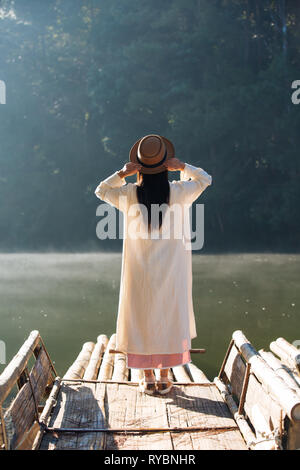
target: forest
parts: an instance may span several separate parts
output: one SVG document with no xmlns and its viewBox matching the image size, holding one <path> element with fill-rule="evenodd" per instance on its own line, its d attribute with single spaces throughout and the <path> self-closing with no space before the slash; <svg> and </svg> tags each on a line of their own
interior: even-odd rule
<svg viewBox="0 0 300 470">
<path fill-rule="evenodd" d="M 289 0 L 138 0 L 2 0 L 0 4 L 0 79 L 6 85 L 6 102 L 0 105 L 0 251 L 93 251 L 122 249 L 122 240 L 99 240 L 96 234 L 98 200 L 93 192 L 100 181 L 121 168 L 128 159 L 130 147 L 143 135 L 156 133 L 173 141 L 178 159 L 206 169 L 214 182 L 196 202 L 205 204 L 205 252 L 251 252 L 258 251 L 299 252 L 300 161 L 300 106 L 292 102 L 293 82 L 300 79 L 300 2 Z M 169 174 L 170 179 L 177 179 L 179 174 Z"/>
</svg>

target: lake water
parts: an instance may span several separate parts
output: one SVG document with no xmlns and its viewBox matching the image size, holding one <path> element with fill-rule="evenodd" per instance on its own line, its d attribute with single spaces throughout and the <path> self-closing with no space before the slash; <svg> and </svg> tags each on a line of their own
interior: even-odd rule
<svg viewBox="0 0 300 470">
<path fill-rule="evenodd" d="M 63 375 L 78 354 L 84 341 L 95 341 L 98 335 L 104 333 L 108 336 L 115 332 L 121 267 L 121 254 L 117 253 L 89 254 L 0 254 L 0 339 L 6 343 L 6 363 L 11 359 L 32 330 L 39 330 L 59 375 Z M 300 255 L 248 254 L 234 255 L 193 255 L 193 297 L 198 337 L 193 340 L 192 348 L 204 347 L 208 352 L 204 355 L 193 355 L 193 362 L 205 372 L 211 380 L 217 373 L 234 330 L 241 329 L 257 349 L 268 348 L 270 342 L 281 335 L 291 342 L 300 339 L 300 319 L 299 315 L 300 297 L 299 279 L 300 267 Z M 0 372 L 6 367 L 0 364 Z"/>
</svg>

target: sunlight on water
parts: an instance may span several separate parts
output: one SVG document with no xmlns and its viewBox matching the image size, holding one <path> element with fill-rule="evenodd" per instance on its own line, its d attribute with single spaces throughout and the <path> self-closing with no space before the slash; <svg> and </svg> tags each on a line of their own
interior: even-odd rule
<svg viewBox="0 0 300 470">
<path fill-rule="evenodd" d="M 57 371 L 61 376 L 77 355 L 83 342 L 93 340 L 101 333 L 111 335 L 115 330 L 121 268 L 121 255 L 117 253 L 90 254 L 0 254 L 0 312 L 1 328 L 0 339 L 6 343 L 6 360 L 10 361 L 32 329 L 39 330 L 56 365 Z M 207 354 L 193 357 L 193 361 L 211 378 L 217 374 L 233 331 L 241 328 L 256 348 L 266 348 L 273 339 L 283 336 L 291 342 L 300 339 L 300 321 L 297 308 L 300 302 L 299 280 L 300 255 L 247 254 L 243 255 L 193 255 L 193 295 L 198 337 L 193 340 L 193 347 L 206 347 Z M 0 364 L 0 372 L 5 367 Z"/>
</svg>

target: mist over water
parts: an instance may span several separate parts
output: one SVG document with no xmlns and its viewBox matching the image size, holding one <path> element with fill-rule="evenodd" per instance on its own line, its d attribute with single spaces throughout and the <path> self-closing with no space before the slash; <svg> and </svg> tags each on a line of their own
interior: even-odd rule
<svg viewBox="0 0 300 470">
<path fill-rule="evenodd" d="M 121 263 L 121 253 L 28 254 L 0 254 L 0 339 L 6 343 L 6 359 L 8 363 L 32 330 L 39 330 L 59 375 L 63 375 L 79 352 L 83 343 L 87 341 L 96 341 L 97 336 L 104 333 L 108 336 L 115 332 L 119 294 Z M 300 322 L 298 309 L 300 304 L 299 277 L 300 265 L 300 255 L 242 254 L 238 255 L 193 255 L 193 297 L 198 337 L 191 342 L 193 347 L 206 347 L 206 355 L 193 355 L 193 361 L 212 379 L 217 373 L 234 330 L 241 329 L 257 349 L 268 348 L 270 342 L 281 335 L 291 342 L 300 338 Z M 5 365 L 0 365 L 0 373 L 4 369 Z"/>
</svg>

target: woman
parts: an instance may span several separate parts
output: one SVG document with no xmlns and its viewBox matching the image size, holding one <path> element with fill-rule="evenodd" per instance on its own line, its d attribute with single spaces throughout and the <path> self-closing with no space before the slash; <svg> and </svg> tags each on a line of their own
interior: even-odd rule
<svg viewBox="0 0 300 470">
<path fill-rule="evenodd" d="M 172 143 L 161 135 L 147 135 L 135 143 L 130 151 L 130 162 L 126 163 L 123 168 L 101 182 L 94 192 L 98 197 L 122 211 L 124 215 L 124 234 L 121 278 L 116 337 L 116 349 L 124 352 L 127 356 L 127 367 L 144 369 L 144 377 L 139 386 L 144 393 L 153 394 L 156 389 L 161 395 L 166 393 L 172 388 L 172 382 L 169 378 L 169 368 L 191 362 L 190 354 L 191 340 L 197 336 L 196 331 L 192 297 L 192 262 L 191 251 L 187 241 L 190 234 L 189 220 L 186 216 L 186 211 L 213 180 L 203 169 L 182 162 L 174 156 L 174 148 Z M 168 171 L 180 171 L 180 181 L 168 181 Z M 126 183 L 125 177 L 137 174 L 137 183 Z M 160 373 L 157 381 L 153 369 L 159 369 Z"/>
</svg>

